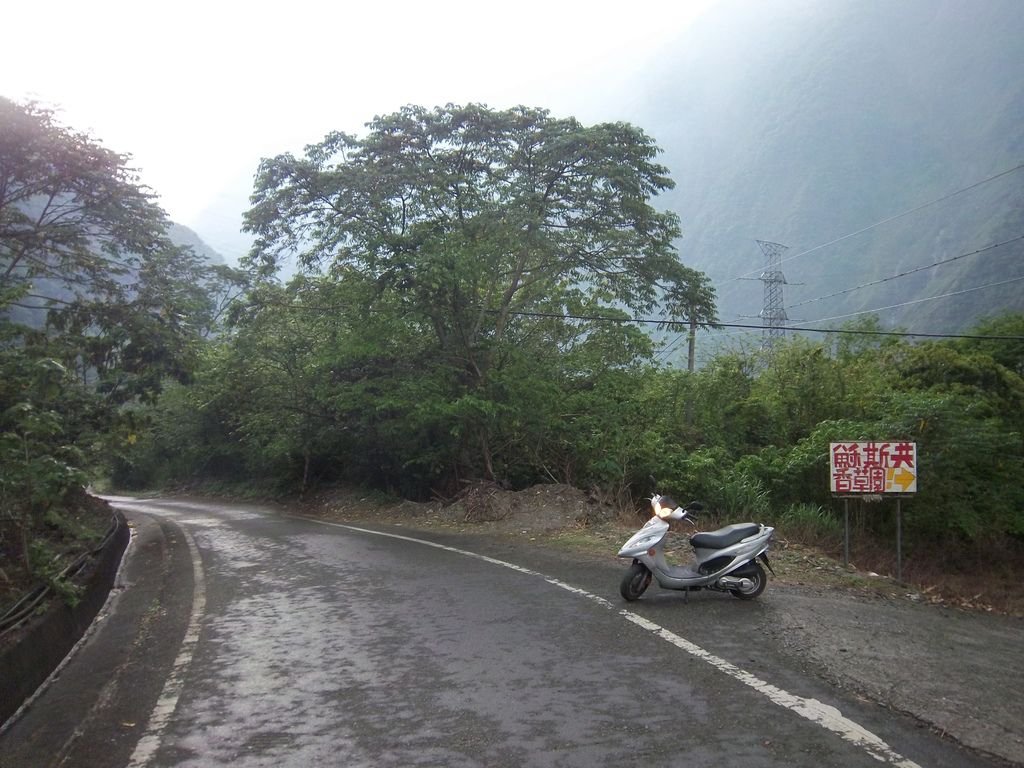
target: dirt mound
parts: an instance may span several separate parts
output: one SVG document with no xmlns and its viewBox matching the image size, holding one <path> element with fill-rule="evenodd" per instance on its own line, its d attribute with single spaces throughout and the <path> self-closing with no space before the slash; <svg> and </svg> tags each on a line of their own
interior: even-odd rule
<svg viewBox="0 0 1024 768">
<path fill-rule="evenodd" d="M 490 523 L 507 530 L 550 531 L 612 518 L 613 511 L 582 490 L 563 484 L 548 484 L 538 485 L 519 491 L 508 491 L 493 483 L 476 483 L 465 490 L 456 501 L 446 508 L 446 517 L 470 523 Z"/>
<path fill-rule="evenodd" d="M 399 501 L 384 504 L 381 497 L 345 488 L 331 489 L 306 500 L 303 505 L 310 515 L 331 519 L 370 519 L 393 522 L 413 521 L 451 525 L 480 525 L 494 531 L 509 532 L 514 531 L 543 532 L 606 521 L 615 518 L 615 510 L 589 493 L 565 484 L 542 484 L 518 491 L 508 490 L 495 483 L 478 482 L 466 487 L 454 500 L 425 502 Z"/>
</svg>

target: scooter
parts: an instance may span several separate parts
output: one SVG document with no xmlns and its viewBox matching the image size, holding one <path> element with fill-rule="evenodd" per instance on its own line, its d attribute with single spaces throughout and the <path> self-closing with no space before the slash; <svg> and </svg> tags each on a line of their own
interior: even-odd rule
<svg viewBox="0 0 1024 768">
<path fill-rule="evenodd" d="M 741 599 L 749 600 L 758 597 L 766 588 L 767 576 L 758 559 L 775 575 L 767 556 L 767 550 L 774 533 L 774 527 L 753 523 L 733 524 L 712 532 L 695 533 L 689 540 L 695 551 L 696 561 L 690 565 L 674 566 L 667 562 L 664 550 L 670 520 L 694 522 L 692 518 L 704 508 L 699 502 L 692 502 L 682 507 L 668 496 L 654 495 L 651 500 L 653 514 L 650 520 L 622 546 L 617 556 L 632 559 L 632 564 L 621 581 L 620 592 L 625 601 L 635 601 L 642 595 L 655 578 L 662 588 L 689 592 L 704 589 L 728 592 Z"/>
</svg>

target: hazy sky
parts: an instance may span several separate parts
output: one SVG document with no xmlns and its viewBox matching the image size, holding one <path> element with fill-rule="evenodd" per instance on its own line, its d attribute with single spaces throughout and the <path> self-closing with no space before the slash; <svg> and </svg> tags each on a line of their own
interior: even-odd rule
<svg viewBox="0 0 1024 768">
<path fill-rule="evenodd" d="M 187 0 L 173 4 L 58 0 L 44 4 L 16 3 L 4 9 L 4 66 L 0 71 L 0 94 L 19 101 L 32 98 L 59 109 L 62 123 L 89 132 L 111 149 L 131 155 L 144 183 L 155 191 L 172 219 L 191 226 L 210 220 L 211 208 L 223 208 L 219 215 L 234 220 L 246 203 L 236 190 L 250 179 L 261 156 L 298 151 L 333 129 L 362 133 L 365 122 L 407 104 L 433 105 L 478 101 L 500 109 L 520 103 L 549 108 L 558 116 L 573 114 L 586 122 L 622 117 L 608 113 L 608 98 L 629 71 L 639 68 L 711 6 L 716 0 L 634 0 L 630 4 L 567 0 L 523 0 L 499 3 L 456 0 L 345 3 L 308 0 L 239 3 Z"/>
</svg>

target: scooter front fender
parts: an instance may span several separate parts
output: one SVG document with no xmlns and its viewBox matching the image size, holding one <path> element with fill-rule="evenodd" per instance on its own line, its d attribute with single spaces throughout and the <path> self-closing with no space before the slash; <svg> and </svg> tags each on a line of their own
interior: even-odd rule
<svg viewBox="0 0 1024 768">
<path fill-rule="evenodd" d="M 651 549 L 656 548 L 663 540 L 669 529 L 669 523 L 657 517 L 653 517 L 619 549 L 618 556 L 631 559 L 635 558 L 643 560 Z"/>
</svg>

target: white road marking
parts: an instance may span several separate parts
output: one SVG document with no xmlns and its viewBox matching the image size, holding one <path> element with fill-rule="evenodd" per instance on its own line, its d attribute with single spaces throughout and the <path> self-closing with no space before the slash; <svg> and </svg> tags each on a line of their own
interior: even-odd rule
<svg viewBox="0 0 1024 768">
<path fill-rule="evenodd" d="M 710 653 L 699 646 L 649 620 L 628 610 L 621 609 L 617 612 L 626 619 L 764 695 L 772 702 L 838 735 L 843 739 L 862 749 L 878 761 L 902 768 L 922 768 L 918 764 L 895 751 L 882 739 L 842 714 L 839 710 L 816 699 L 797 696 L 767 682 L 721 658 Z M 523 574 L 541 578 L 551 584 L 612 610 L 617 609 L 610 601 L 583 589 L 525 567 L 473 552 L 413 537 L 299 516 L 294 516 L 307 521 L 363 533 L 406 541 L 462 555 L 516 571 Z"/>
<path fill-rule="evenodd" d="M 194 584 L 192 607 L 188 626 L 171 671 L 165 683 L 160 696 L 150 716 L 144 732 L 133 753 L 127 768 L 145 768 L 159 749 L 166 728 L 177 706 L 183 687 L 185 674 L 190 666 L 200 634 L 201 623 L 205 610 L 205 580 L 200 554 L 193 538 L 185 529 L 181 528 L 192 559 Z"/>
</svg>

